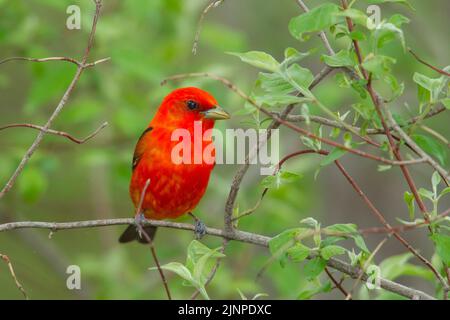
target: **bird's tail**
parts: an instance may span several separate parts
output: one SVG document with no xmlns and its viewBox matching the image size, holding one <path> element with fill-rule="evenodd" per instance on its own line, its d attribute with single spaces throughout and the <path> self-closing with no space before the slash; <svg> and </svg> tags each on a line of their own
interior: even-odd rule
<svg viewBox="0 0 450 320">
<path fill-rule="evenodd" d="M 120 244 L 121 243 L 127 243 L 136 240 L 140 243 L 145 244 L 149 243 L 148 242 L 145 236 L 141 236 L 138 231 L 135 225 L 129 225 L 125 231 L 122 234 L 119 239 Z M 156 233 L 157 227 L 151 226 L 146 226 L 142 228 L 153 242 Z"/>
</svg>

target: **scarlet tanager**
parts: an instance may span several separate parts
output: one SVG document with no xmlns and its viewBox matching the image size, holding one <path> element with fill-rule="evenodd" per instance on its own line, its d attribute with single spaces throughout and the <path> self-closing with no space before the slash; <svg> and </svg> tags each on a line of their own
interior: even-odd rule
<svg viewBox="0 0 450 320">
<path fill-rule="evenodd" d="M 193 87 L 187 87 L 174 90 L 164 98 L 149 126 L 142 133 L 135 147 L 132 165 L 132 175 L 129 188 L 130 196 L 137 210 L 142 194 L 141 218 L 158 219 L 176 218 L 192 211 L 197 205 L 206 191 L 211 172 L 214 167 L 214 161 L 207 161 L 203 156 L 203 151 L 209 146 L 213 158 L 215 151 L 211 136 L 207 130 L 212 129 L 216 120 L 229 119 L 229 114 L 219 107 L 215 98 L 206 91 Z M 173 149 L 181 142 L 173 138 L 174 130 L 181 130 L 189 133 L 191 148 L 190 161 L 179 163 L 173 159 Z M 136 240 L 142 243 L 147 243 L 146 238 L 139 233 L 135 226 L 130 225 L 119 238 L 119 242 L 124 243 Z M 144 230 L 152 240 L 157 229 L 151 226 L 146 226 Z M 195 134 L 194 127 L 201 127 L 201 134 Z M 149 178 L 150 182 L 143 196 L 142 192 Z M 196 144 L 202 147 L 196 148 Z"/>
</svg>

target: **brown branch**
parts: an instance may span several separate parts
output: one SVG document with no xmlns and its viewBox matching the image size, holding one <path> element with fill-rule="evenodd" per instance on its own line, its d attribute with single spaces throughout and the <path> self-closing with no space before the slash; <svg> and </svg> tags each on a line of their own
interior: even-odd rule
<svg viewBox="0 0 450 320">
<path fill-rule="evenodd" d="M 48 229 L 53 232 L 60 230 L 67 230 L 92 228 L 105 226 L 124 225 L 135 225 L 135 219 L 131 218 L 121 218 L 117 219 L 94 220 L 86 221 L 64 222 L 60 223 L 54 222 L 25 221 L 0 224 L 0 232 L 3 232 L 17 229 L 32 228 Z M 230 232 L 224 230 L 206 227 L 206 234 L 219 237 L 260 246 L 267 247 L 271 238 L 263 235 L 237 230 Z M 421 291 L 413 289 L 392 281 L 382 278 L 380 281 L 380 286 L 387 291 L 393 292 L 410 299 L 417 298 L 427 300 L 433 300 L 435 298 Z M 330 258 L 327 263 L 328 266 L 344 273 L 355 279 L 361 274 L 361 270 L 335 258 Z M 162 227 L 194 231 L 194 226 L 190 224 L 158 220 L 146 220 L 142 222 L 142 226 L 149 226 Z M 361 278 L 365 281 L 370 277 L 365 272 Z M 314 259 L 314 256 L 309 257 Z"/>
<path fill-rule="evenodd" d="M 88 141 L 94 137 L 104 128 L 108 125 L 108 122 L 105 122 L 90 134 L 84 138 L 82 139 L 77 138 L 68 133 L 67 132 L 50 129 L 45 130 L 44 127 L 37 125 L 24 123 L 18 124 L 11 124 L 4 126 L 0 127 L 0 131 L 3 130 L 10 128 L 16 128 L 21 127 L 35 129 L 40 131 L 44 131 L 48 134 L 56 135 L 65 137 L 73 142 L 78 144 L 82 144 Z"/>
<path fill-rule="evenodd" d="M 168 285 L 168 283 L 157 257 L 156 250 L 152 239 L 147 233 L 139 221 L 136 225 L 140 236 L 144 236 L 145 240 L 147 241 L 151 251 L 151 253 L 164 286 L 168 299 L 172 300 L 171 294 Z M 143 203 L 146 193 L 151 181 L 152 180 L 148 179 L 147 180 L 141 193 L 140 198 L 138 205 L 136 209 L 136 215 L 135 219 L 140 219 L 139 215 L 142 214 L 142 207 Z"/>
<path fill-rule="evenodd" d="M 208 4 L 202 12 L 202 13 L 199 19 L 192 49 L 192 53 L 195 55 L 197 53 L 198 45 L 202 27 L 203 21 L 208 12 L 212 9 L 219 6 L 224 0 L 212 0 L 210 4 Z"/>
<path fill-rule="evenodd" d="M 332 273 L 327 269 L 329 268 L 325 268 L 325 271 L 327 275 L 333 283 L 338 290 L 345 296 L 343 297 L 347 297 L 349 294 L 344 288 L 341 283 L 336 280 L 333 276 Z M 351 301 L 351 298 L 350 299 Z"/>
<path fill-rule="evenodd" d="M 27 301 L 29 298 L 26 292 L 21 284 L 18 280 L 16 275 L 12 264 L 9 257 L 7 255 L 3 254 L 0 253 L 0 257 L 7 265 L 10 273 L 17 287 L 21 292 Z"/>
<path fill-rule="evenodd" d="M 357 193 L 363 200 L 378 220 L 383 224 L 385 228 L 389 233 L 394 235 L 408 250 L 428 267 L 435 275 L 438 280 L 443 284 L 444 288 L 446 288 L 446 284 L 444 279 L 432 264 L 432 263 L 425 258 L 400 235 L 398 231 L 393 228 L 392 227 L 381 212 L 379 211 L 368 197 L 356 182 L 350 175 L 342 165 L 339 160 L 334 160 L 335 164 Z M 279 163 L 277 169 L 280 170 L 281 166 L 288 160 L 296 156 L 314 153 L 322 155 L 327 155 L 330 153 L 324 150 L 301 150 L 290 154 L 284 157 Z M 442 215 L 442 217 L 450 213 L 446 211 Z M 431 220 L 426 220 L 425 223 L 429 224 Z"/>
<path fill-rule="evenodd" d="M 340 148 L 356 155 L 379 162 L 386 164 L 398 166 L 404 166 L 417 164 L 426 162 L 426 159 L 419 158 L 417 159 L 397 161 L 388 159 L 365 152 L 358 149 L 354 149 L 329 139 L 317 136 L 309 131 L 294 125 L 291 123 L 283 119 L 282 114 L 278 116 L 260 106 L 252 99 L 226 78 L 209 73 L 188 73 L 184 74 L 178 74 L 167 78 L 162 81 L 161 85 L 165 84 L 169 81 L 181 80 L 182 79 L 194 77 L 204 77 L 213 79 L 221 82 L 226 86 L 263 113 L 274 120 L 273 123 L 278 123 L 277 127 L 281 124 L 299 133 L 315 140 L 317 140 L 331 146 Z M 269 126 L 267 129 L 269 135 L 273 127 Z M 293 105 L 287 106 L 291 109 L 295 106 Z M 310 89 L 317 83 L 313 82 Z M 327 75 L 330 71 L 326 67 Z"/>
<path fill-rule="evenodd" d="M 11 61 L 18 61 L 39 62 L 43 62 L 62 61 L 69 62 L 76 65 L 77 67 L 85 69 L 96 66 L 97 65 L 101 63 L 106 62 L 110 60 L 110 57 L 100 59 L 90 63 L 84 63 L 72 58 L 68 57 L 52 57 L 40 58 L 18 57 L 10 57 L 0 61 L 0 65 Z"/>
<path fill-rule="evenodd" d="M 397 147 L 388 125 L 385 120 L 382 111 L 383 108 L 388 114 L 388 119 L 390 113 L 385 106 L 383 101 L 377 94 L 372 86 L 372 76 L 368 74 L 362 65 L 363 62 L 362 53 L 357 40 L 352 40 L 355 51 L 358 59 L 359 67 L 364 78 L 367 82 L 367 90 L 375 107 L 375 109 L 383 127 L 391 149 L 395 157 L 398 161 L 402 161 L 402 157 L 398 148 Z M 411 175 L 408 168 L 402 164 L 400 168 L 420 210 L 426 219 L 429 219 L 426 207 L 418 192 L 417 188 Z M 349 32 L 352 32 L 354 27 L 352 19 L 350 17 L 346 17 L 347 25 Z M 393 119 L 389 119 L 389 125 L 394 127 L 399 134 L 402 135 L 397 129 L 398 125 Z M 344 10 L 348 8 L 347 0 L 341 0 L 342 6 Z M 427 159 L 424 154 L 420 154 L 423 159 Z M 411 146 L 410 142 L 406 140 Z M 430 157 L 426 154 L 425 154 L 428 158 Z"/>
<path fill-rule="evenodd" d="M 408 51 L 413 55 L 415 59 L 426 66 L 439 73 L 440 74 L 444 75 L 448 77 L 450 77 L 450 73 L 447 72 L 432 65 L 420 58 L 414 51 L 409 48 L 408 47 Z"/>
<path fill-rule="evenodd" d="M 330 119 L 319 116 L 310 115 L 308 117 L 310 121 L 327 126 L 341 129 L 347 131 L 347 128 L 338 122 Z M 444 106 L 440 105 L 429 112 L 422 118 L 427 119 L 439 114 L 442 112 L 447 110 Z M 303 115 L 299 115 L 288 115 L 286 118 L 287 121 L 292 122 L 305 122 L 307 117 Z M 382 128 L 369 128 L 365 131 L 367 135 L 372 135 L 385 134 L 385 130 Z M 404 127 L 412 125 L 423 119 L 419 116 L 415 116 L 406 121 L 406 123 L 400 127 Z M 353 130 L 360 131 L 361 129 L 360 127 L 352 126 Z M 279 112 L 271 112 L 274 116 L 279 116 Z M 391 127 L 390 129 L 392 130 L 395 128 Z"/>
<path fill-rule="evenodd" d="M 94 0 L 95 6 L 95 12 L 89 37 L 85 52 L 81 61 L 81 65 L 77 67 L 76 72 L 70 84 L 63 95 L 57 106 L 47 121 L 43 128 L 39 133 L 32 144 L 27 151 L 16 169 L 6 184 L 0 192 L 0 199 L 12 188 L 16 180 L 34 153 L 40 145 L 47 131 L 66 104 L 79 79 L 85 68 L 86 63 L 94 41 L 94 37 L 98 20 L 99 18 L 102 4 L 102 0 Z"/>
</svg>

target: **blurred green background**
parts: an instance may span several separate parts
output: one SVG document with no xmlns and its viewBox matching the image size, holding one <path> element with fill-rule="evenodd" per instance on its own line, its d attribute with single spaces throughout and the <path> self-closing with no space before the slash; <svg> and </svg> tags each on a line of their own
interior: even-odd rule
<svg viewBox="0 0 450 320">
<path fill-rule="evenodd" d="M 228 0 L 208 14 L 204 22 L 197 55 L 192 55 L 191 50 L 199 16 L 208 1 L 201 0 L 106 0 L 104 4 L 90 61 L 111 56 L 111 61 L 86 70 L 65 108 L 53 125 L 53 129 L 66 131 L 83 138 L 105 121 L 110 123 L 97 137 L 83 145 L 76 145 L 61 137 L 47 136 L 12 190 L 0 202 L 0 222 L 24 220 L 69 221 L 133 216 L 133 209 L 128 194 L 131 160 L 135 142 L 149 121 L 163 97 L 173 88 L 184 85 L 199 86 L 213 93 L 221 105 L 233 114 L 243 109 L 243 101 L 219 83 L 202 79 L 192 79 L 161 87 L 159 83 L 166 77 L 177 73 L 207 71 L 227 77 L 249 93 L 258 72 L 225 53 L 231 51 L 261 50 L 281 59 L 286 46 L 296 47 L 300 52 L 316 47 L 318 52 L 303 63 L 316 73 L 323 67 L 318 55 L 325 52 L 316 36 L 308 42 L 298 42 L 287 31 L 288 20 L 302 12 L 294 1 Z M 119 245 L 117 239 L 123 227 L 102 228 L 56 232 L 50 239 L 48 231 L 27 229 L 0 233 L 0 252 L 11 257 L 18 277 L 32 299 L 96 299 L 165 298 L 158 273 L 147 270 L 153 263 L 148 249 L 138 244 Z M 272 236 L 297 224 L 304 217 L 313 216 L 324 225 L 353 222 L 362 228 L 379 225 L 333 166 L 327 167 L 314 179 L 318 161 L 315 155 L 289 161 L 287 169 L 305 175 L 300 182 L 271 190 L 256 213 L 240 222 L 240 229 Z M 90 0 L 0 0 L 0 59 L 12 56 L 40 57 L 55 56 L 82 57 L 95 10 Z M 44 124 L 73 77 L 75 66 L 62 62 L 42 63 L 10 62 L 0 66 L 0 126 L 11 123 Z M 233 242 L 228 246 L 226 257 L 208 291 L 212 298 L 239 299 L 238 289 L 250 297 L 257 293 L 266 293 L 274 299 L 295 299 L 304 281 L 298 265 L 290 264 L 283 268 L 274 262 L 258 281 L 255 276 L 271 255 L 265 250 L 254 246 Z M 446 0 L 421 1 L 411 0 L 415 13 L 404 6 L 382 5 L 382 17 L 388 17 L 395 11 L 411 18 L 412 22 L 405 27 L 407 44 L 427 60 L 444 67 L 449 57 L 448 35 L 450 3 Z M 346 155 L 342 161 L 367 193 L 388 217 L 409 215 L 402 199 L 406 188 L 398 169 L 377 173 L 377 163 Z M 223 210 L 232 178 L 238 166 L 218 165 L 214 170 L 207 193 L 195 213 L 210 227 L 223 227 Z M 36 135 L 36 131 L 22 128 L 0 131 L 0 182 L 3 187 Z M 157 250 L 162 263 L 185 260 L 187 246 L 194 236 L 189 232 L 161 228 L 156 238 Z M 416 87 L 412 80 L 414 70 L 435 77 L 434 73 L 418 63 L 398 45 L 392 45 L 391 49 L 398 62 L 395 67 L 398 78 L 405 82 L 406 89 L 401 101 L 416 107 Z M 252 207 L 258 199 L 262 190 L 258 168 L 251 168 L 241 188 L 237 203 L 242 210 Z M 345 107 L 353 95 L 337 86 L 331 76 L 315 90 L 318 96 L 337 109 Z M 0 263 L 0 299 L 22 299 L 4 263 Z M 66 30 L 66 7 L 74 3 L 81 7 L 82 30 Z M 82 273 L 82 290 L 67 290 L 66 285 L 66 269 L 68 265 L 80 265 Z M 421 229 L 405 236 L 429 258 L 433 246 Z M 194 288 L 184 286 L 177 276 L 167 274 L 174 298 L 189 298 Z M 282 155 L 302 148 L 300 141 L 291 131 L 282 129 Z M 426 123 L 449 138 L 448 113 Z M 405 252 L 392 238 L 375 259 L 379 263 L 384 257 Z M 220 129 L 249 126 L 250 117 L 237 114 L 231 121 L 218 123 Z M 429 187 L 430 169 L 419 166 L 414 175 L 420 186 Z M 401 281 L 432 293 L 432 287 L 424 281 L 405 277 Z M 206 236 L 202 242 L 213 248 L 221 245 L 221 239 Z M 374 236 L 365 239 L 372 250 L 381 238 Z M 338 296 L 332 293 L 319 296 L 332 299 Z M 321 1 L 306 1 L 313 7 Z"/>
</svg>

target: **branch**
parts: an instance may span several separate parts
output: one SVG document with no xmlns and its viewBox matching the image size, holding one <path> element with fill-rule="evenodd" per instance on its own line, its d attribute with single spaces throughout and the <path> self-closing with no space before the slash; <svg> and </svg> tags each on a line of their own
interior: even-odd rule
<svg viewBox="0 0 450 320">
<path fill-rule="evenodd" d="M 0 257 L 7 265 L 9 269 L 11 275 L 17 287 L 21 292 L 24 296 L 27 301 L 29 299 L 27 294 L 23 287 L 18 280 L 15 273 L 14 269 L 10 260 L 8 256 L 0 253 Z"/>
<path fill-rule="evenodd" d="M 447 72 L 432 65 L 428 63 L 422 59 L 415 53 L 409 48 L 408 47 L 408 51 L 413 55 L 415 59 L 426 66 L 439 73 L 448 77 L 450 77 L 450 73 Z"/>
<path fill-rule="evenodd" d="M 119 218 L 117 219 L 93 220 L 86 221 L 64 222 L 49 222 L 29 221 L 15 222 L 0 224 L 0 232 L 2 232 L 19 229 L 30 228 L 46 229 L 55 232 L 59 230 L 66 230 L 81 229 L 119 225 L 135 225 L 136 221 L 132 218 Z M 264 247 L 268 247 L 268 244 L 271 238 L 263 235 L 237 230 L 230 232 L 223 230 L 206 227 L 206 234 L 231 240 L 247 243 Z M 381 288 L 408 298 L 415 299 L 434 300 L 435 298 L 421 291 L 413 289 L 392 281 L 381 278 L 380 283 Z M 328 266 L 344 273 L 355 279 L 359 277 L 363 280 L 366 280 L 370 277 L 364 273 L 361 275 L 361 270 L 337 259 L 332 258 L 327 261 Z M 194 226 L 190 224 L 167 221 L 155 220 L 146 220 L 142 222 L 142 226 L 150 226 L 185 230 L 194 231 Z M 313 255 L 308 258 L 315 258 Z"/>
<path fill-rule="evenodd" d="M 204 77 L 213 79 L 221 82 L 231 90 L 237 94 L 261 112 L 274 120 L 272 123 L 277 123 L 276 127 L 268 126 L 267 131 L 270 136 L 270 129 L 278 128 L 280 124 L 282 124 L 295 131 L 312 139 L 320 141 L 328 145 L 342 149 L 359 156 L 389 165 L 402 166 L 412 165 L 426 162 L 426 159 L 422 158 L 418 158 L 410 160 L 391 160 L 362 151 L 358 149 L 354 149 L 342 144 L 329 139 L 317 136 L 309 131 L 294 125 L 288 121 L 284 120 L 281 113 L 279 117 L 256 103 L 253 99 L 248 96 L 239 88 L 226 78 L 209 73 L 194 73 L 178 74 L 167 78 L 162 81 L 160 85 L 164 85 L 169 81 L 179 80 L 194 77 Z M 310 87 L 310 89 L 320 82 L 323 76 L 331 72 L 330 68 L 326 67 L 318 74 Z M 290 105 L 285 109 L 286 115 L 293 109 L 294 105 Z M 249 166 L 247 158 L 245 166 Z M 250 151 L 251 152 L 255 152 L 255 149 Z M 261 143 L 265 142 L 261 139 Z"/>
<path fill-rule="evenodd" d="M 199 19 L 197 28 L 192 49 L 192 53 L 195 55 L 197 52 L 198 45 L 202 27 L 203 21 L 208 12 L 212 9 L 220 5 L 224 0 L 212 0 L 210 4 L 206 6 L 201 15 Z"/>
<path fill-rule="evenodd" d="M 94 137 L 104 128 L 108 125 L 108 122 L 105 122 L 94 131 L 83 139 L 79 139 L 74 137 L 68 133 L 67 132 L 50 129 L 45 130 L 45 128 L 44 127 L 32 124 L 22 123 L 24 124 L 11 124 L 1 127 L 0 126 L 0 131 L 3 130 L 10 128 L 14 128 L 21 127 L 35 129 L 44 132 L 48 134 L 56 135 L 65 137 L 73 142 L 78 144 L 82 144 L 86 142 Z"/>
<path fill-rule="evenodd" d="M 102 0 L 94 0 L 96 8 L 88 41 L 83 57 L 69 86 L 66 90 L 54 111 L 47 121 L 43 128 L 39 133 L 32 144 L 26 152 L 17 168 L 4 187 L 0 192 L 0 199 L 12 188 L 16 180 L 34 153 L 40 145 L 47 131 L 55 119 L 63 109 L 82 74 L 85 68 L 88 57 L 92 47 L 97 24 L 100 14 L 102 4 Z"/>
<path fill-rule="evenodd" d="M 84 63 L 72 58 L 68 57 L 54 57 L 40 58 L 18 57 L 12 57 L 1 60 L 0 61 L 0 65 L 11 61 L 22 61 L 37 62 L 41 62 L 62 61 L 69 62 L 76 65 L 77 67 L 85 69 L 96 66 L 98 64 L 109 61 L 111 57 L 100 59 L 90 63 Z"/>
<path fill-rule="evenodd" d="M 316 123 L 331 127 L 338 128 L 343 130 L 348 131 L 348 129 L 340 123 L 336 121 L 326 118 L 319 116 L 310 115 L 309 120 Z M 439 114 L 447 109 L 444 106 L 440 105 L 426 114 L 423 119 L 427 119 Z M 299 115 L 288 115 L 286 118 L 287 121 L 292 122 L 305 122 L 307 117 L 303 115 Z M 369 128 L 365 131 L 367 135 L 371 135 L 386 134 L 385 130 L 382 128 Z M 421 120 L 422 120 L 422 116 L 415 116 L 406 121 L 401 127 L 406 127 L 414 124 Z M 360 127 L 352 126 L 353 130 L 360 131 L 361 129 Z M 278 116 L 281 114 L 278 112 L 271 112 L 274 116 Z M 390 127 L 390 131 L 394 129 L 394 127 Z"/>
</svg>

